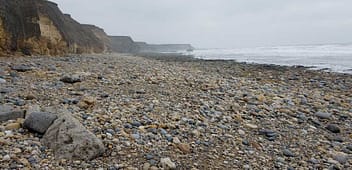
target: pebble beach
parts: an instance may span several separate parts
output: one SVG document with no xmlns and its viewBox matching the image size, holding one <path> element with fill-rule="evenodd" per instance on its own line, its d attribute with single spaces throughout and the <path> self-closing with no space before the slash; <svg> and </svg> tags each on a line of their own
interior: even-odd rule
<svg viewBox="0 0 352 170">
<path fill-rule="evenodd" d="M 0 121 L 0 169 L 130 169 L 154 170 L 161 169 L 289 169 L 352 169 L 352 75 L 321 71 L 315 71 L 299 66 L 294 67 L 240 63 L 233 61 L 214 60 L 210 61 L 196 59 L 186 56 L 181 56 L 106 54 L 107 55 L 87 55 L 59 57 L 0 57 L 0 113 L 10 109 L 27 113 L 34 110 L 54 112 L 58 109 L 66 109 L 87 129 L 103 141 L 106 151 L 102 156 L 90 161 L 57 159 L 50 148 L 45 147 L 41 142 L 42 135 L 30 131 L 23 127 L 24 119 Z"/>
</svg>

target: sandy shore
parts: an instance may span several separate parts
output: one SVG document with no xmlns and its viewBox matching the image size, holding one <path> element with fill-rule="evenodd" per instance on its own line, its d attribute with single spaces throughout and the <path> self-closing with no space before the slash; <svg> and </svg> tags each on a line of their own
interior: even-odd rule
<svg viewBox="0 0 352 170">
<path fill-rule="evenodd" d="M 51 150 L 40 144 L 40 135 L 31 133 L 20 127 L 9 128 L 9 124 L 20 123 L 24 120 L 0 122 L 0 169 L 12 168 L 55 169 L 103 168 L 108 169 L 157 169 L 162 167 L 161 159 L 169 158 L 179 169 L 297 169 L 315 169 L 334 168 L 347 169 L 352 166 L 351 156 L 352 152 L 352 75 L 314 71 L 310 71 L 302 67 L 285 67 L 266 65 L 251 65 L 229 61 L 207 61 L 184 58 L 153 56 L 138 57 L 116 54 L 110 55 L 58 57 L 30 57 L 0 58 L 0 108 L 5 105 L 24 110 L 30 108 L 65 107 L 87 128 L 102 140 L 107 149 L 103 156 L 92 161 L 55 160 Z M 63 75 L 75 75 L 82 76 L 82 81 L 74 84 L 67 84 L 60 81 Z M 31 68 L 25 72 L 13 71 L 11 67 L 25 64 Z M 90 107 L 83 107 L 77 103 L 88 98 L 94 102 Z"/>
</svg>

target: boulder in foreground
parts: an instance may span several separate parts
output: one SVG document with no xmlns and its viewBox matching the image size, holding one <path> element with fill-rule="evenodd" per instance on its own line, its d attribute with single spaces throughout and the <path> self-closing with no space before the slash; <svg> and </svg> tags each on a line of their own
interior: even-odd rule
<svg viewBox="0 0 352 170">
<path fill-rule="evenodd" d="M 86 160 L 90 160 L 95 158 L 101 155 L 105 152 L 105 148 L 101 140 L 96 137 L 96 136 L 81 125 L 79 121 L 72 117 L 68 111 L 63 109 L 59 111 L 58 117 L 45 133 L 42 140 L 42 143 L 54 151 L 55 155 L 58 159 L 67 159 Z"/>
<path fill-rule="evenodd" d="M 33 112 L 27 117 L 24 123 L 24 127 L 35 132 L 37 132 L 43 134 L 46 132 L 46 131 L 53 123 L 57 118 L 57 116 L 51 113 L 41 112 Z"/>
</svg>

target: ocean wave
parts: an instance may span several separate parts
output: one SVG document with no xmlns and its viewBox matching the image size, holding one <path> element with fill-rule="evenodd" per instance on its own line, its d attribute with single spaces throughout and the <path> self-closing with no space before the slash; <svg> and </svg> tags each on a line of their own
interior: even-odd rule
<svg viewBox="0 0 352 170">
<path fill-rule="evenodd" d="M 255 63 L 262 64 L 270 64 L 285 65 L 289 66 L 298 65 L 310 67 L 317 69 L 323 69 L 335 72 L 348 73 L 352 74 L 352 44 L 329 44 L 325 45 L 313 45 L 291 46 L 260 47 L 252 48 L 230 49 L 207 49 L 195 50 L 189 54 L 191 54 L 198 58 L 211 60 L 214 59 L 235 60 L 239 62 Z"/>
</svg>

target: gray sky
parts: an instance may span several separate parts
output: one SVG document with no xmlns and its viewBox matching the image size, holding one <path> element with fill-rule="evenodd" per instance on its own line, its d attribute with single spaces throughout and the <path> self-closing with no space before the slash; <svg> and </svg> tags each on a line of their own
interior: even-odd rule
<svg viewBox="0 0 352 170">
<path fill-rule="evenodd" d="M 309 44 L 332 43 L 345 43 L 352 42 L 352 0 L 98 0 L 52 0 L 58 3 L 61 10 L 72 15 L 78 22 L 93 24 L 103 28 L 109 35 L 130 35 L 134 40 L 141 41 L 146 41 L 152 43 L 190 43 L 197 47 L 208 47 L 229 48 L 262 46 L 281 45 Z"/>
</svg>

